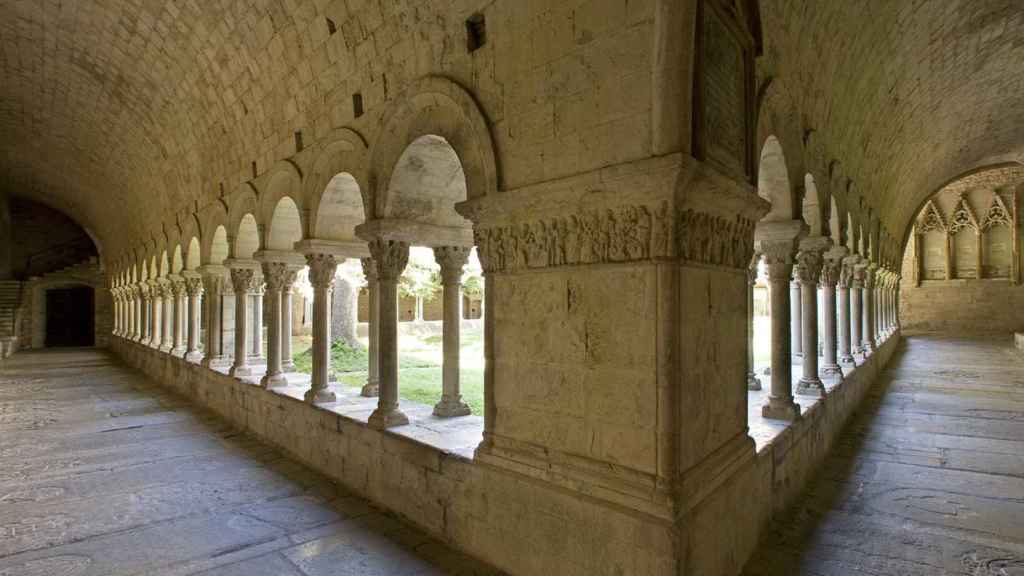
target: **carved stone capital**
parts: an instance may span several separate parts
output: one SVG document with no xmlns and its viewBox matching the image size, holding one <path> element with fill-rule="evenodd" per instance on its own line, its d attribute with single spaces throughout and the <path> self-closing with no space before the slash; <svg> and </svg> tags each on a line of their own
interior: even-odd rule
<svg viewBox="0 0 1024 576">
<path fill-rule="evenodd" d="M 762 242 L 760 246 L 760 250 L 765 260 L 767 273 L 769 280 L 775 281 L 782 280 L 789 281 L 792 277 L 795 260 L 795 247 L 792 241 L 781 240 L 783 241 L 770 241 Z"/>
<path fill-rule="evenodd" d="M 795 273 L 797 278 L 801 284 L 808 286 L 816 287 L 820 278 L 824 263 L 824 259 L 821 251 L 813 250 L 802 250 L 797 254 L 796 258 L 799 265 L 795 267 Z"/>
<path fill-rule="evenodd" d="M 376 281 L 378 277 L 376 264 L 372 258 L 361 258 L 360 262 L 364 275 L 369 283 Z"/>
<path fill-rule="evenodd" d="M 843 267 L 842 259 L 836 258 L 830 258 L 826 255 L 822 269 L 820 281 L 823 286 L 835 288 L 840 283 Z"/>
<path fill-rule="evenodd" d="M 470 248 L 459 246 L 447 246 L 445 247 L 435 247 L 434 250 L 435 261 L 439 264 L 441 271 L 442 283 L 445 285 L 459 283 L 470 253 Z"/>
<path fill-rule="evenodd" d="M 407 265 L 409 254 L 409 244 L 402 241 L 382 239 L 375 239 L 368 244 L 373 258 L 377 265 L 378 276 L 381 281 L 397 281 Z"/>
<path fill-rule="evenodd" d="M 332 290 L 338 263 L 333 254 L 319 253 L 309 253 L 305 255 L 309 269 L 309 281 L 314 288 Z"/>
<path fill-rule="evenodd" d="M 251 292 L 255 286 L 255 270 L 248 268 L 230 268 L 230 276 L 233 290 L 236 296 L 244 296 Z"/>
<path fill-rule="evenodd" d="M 262 271 L 267 290 L 272 293 L 282 292 L 289 272 L 289 264 L 282 262 L 266 261 L 262 263 Z"/>
<path fill-rule="evenodd" d="M 186 294 L 190 297 L 194 297 L 202 295 L 203 291 L 203 283 L 202 278 L 196 277 L 187 277 L 184 281 Z"/>
<path fill-rule="evenodd" d="M 172 293 L 175 298 L 178 298 L 186 294 L 186 287 L 184 278 L 176 278 L 171 280 L 170 287 Z"/>
</svg>

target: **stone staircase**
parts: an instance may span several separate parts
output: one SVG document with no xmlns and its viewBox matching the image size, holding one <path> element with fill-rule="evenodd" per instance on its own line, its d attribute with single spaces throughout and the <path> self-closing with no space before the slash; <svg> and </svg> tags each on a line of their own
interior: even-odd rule
<svg viewBox="0 0 1024 576">
<path fill-rule="evenodd" d="M 19 329 L 20 312 L 22 291 L 22 283 L 18 281 L 0 281 L 0 358 L 5 358 L 11 355 L 16 347 L 16 341 Z"/>
</svg>

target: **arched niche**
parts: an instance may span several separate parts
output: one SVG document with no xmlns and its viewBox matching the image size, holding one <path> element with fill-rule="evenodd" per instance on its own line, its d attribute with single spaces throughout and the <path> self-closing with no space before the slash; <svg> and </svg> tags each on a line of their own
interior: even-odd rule
<svg viewBox="0 0 1024 576">
<path fill-rule="evenodd" d="M 240 259 L 251 259 L 255 253 L 260 249 L 259 232 L 255 216 L 250 213 L 243 215 L 239 223 L 232 248 L 233 248 L 233 257 Z"/>
<path fill-rule="evenodd" d="M 362 195 L 359 184 L 354 176 L 346 172 L 341 172 L 330 178 L 316 203 L 316 210 L 312 217 L 313 223 L 312 230 L 315 238 L 325 240 L 347 241 L 356 240 L 355 227 L 366 221 Z"/>
<path fill-rule="evenodd" d="M 201 249 L 199 239 L 193 235 L 188 242 L 185 257 L 185 262 L 184 266 L 186 270 L 196 270 L 201 264 Z"/>
<path fill-rule="evenodd" d="M 383 212 L 383 217 L 446 227 L 468 227 L 472 224 L 455 211 L 455 204 L 467 200 L 467 181 L 459 156 L 447 140 L 439 135 L 429 134 L 420 137 L 410 143 L 399 157 L 390 176 Z"/>
<path fill-rule="evenodd" d="M 267 250 L 292 251 L 295 243 L 303 239 L 302 220 L 298 206 L 290 196 L 283 196 L 277 203 L 269 219 L 266 247 Z"/>
<path fill-rule="evenodd" d="M 180 243 L 175 246 L 171 266 L 171 273 L 176 274 L 180 273 L 184 268 L 184 261 L 181 247 Z"/>
<path fill-rule="evenodd" d="M 216 227 L 212 235 L 210 249 L 209 263 L 215 265 L 222 264 L 225 259 L 229 257 L 229 247 L 226 229 L 223 225 Z"/>
<path fill-rule="evenodd" d="M 760 197 L 771 203 L 771 208 L 763 220 L 767 221 L 788 220 L 793 218 L 792 188 L 782 147 L 778 139 L 773 135 L 766 139 L 759 155 L 757 178 L 757 190 Z"/>
<path fill-rule="evenodd" d="M 307 213 L 303 191 L 302 172 L 294 163 L 288 160 L 284 160 L 276 163 L 262 179 L 266 182 L 260 197 L 260 215 L 258 221 L 267 225 L 267 237 L 265 241 L 269 244 L 271 232 L 269 228 L 276 216 L 280 216 L 282 206 L 294 208 L 294 223 L 290 220 L 293 215 L 290 210 L 285 216 L 289 219 L 287 227 L 296 226 L 298 230 L 299 240 L 306 238 L 307 220 Z M 273 248 L 268 245 L 266 249 L 277 250 L 281 248 Z"/>
</svg>

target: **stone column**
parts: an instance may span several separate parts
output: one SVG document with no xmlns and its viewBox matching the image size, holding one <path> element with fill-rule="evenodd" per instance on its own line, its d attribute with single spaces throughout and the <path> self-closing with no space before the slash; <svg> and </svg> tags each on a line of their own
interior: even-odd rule
<svg viewBox="0 0 1024 576">
<path fill-rule="evenodd" d="M 793 266 L 793 278 L 790 284 L 790 308 L 791 312 L 790 319 L 791 325 L 790 329 L 791 343 L 791 351 L 793 359 L 797 361 L 803 356 L 802 317 L 802 302 L 800 284 L 798 279 L 799 271 L 799 262 Z"/>
<path fill-rule="evenodd" d="M 370 258 L 361 258 L 361 264 L 367 281 L 368 301 L 368 324 L 367 328 L 368 344 L 368 375 L 367 382 L 361 390 L 361 395 L 367 397 L 378 397 L 379 391 L 379 286 L 376 263 Z"/>
<path fill-rule="evenodd" d="M 441 417 L 450 417 L 470 415 L 470 407 L 461 399 L 460 384 L 460 317 L 461 277 L 470 252 L 469 248 L 458 246 L 434 248 L 435 258 L 441 269 L 443 293 L 443 368 L 442 399 L 434 406 L 433 415 Z"/>
<path fill-rule="evenodd" d="M 762 408 L 762 414 L 765 418 L 793 420 L 800 416 L 800 408 L 794 401 L 792 389 L 791 320 L 791 296 L 788 289 L 792 279 L 795 247 L 793 241 L 761 242 L 760 252 L 764 255 L 768 274 L 771 321 L 772 350 L 771 355 L 771 384 L 769 398 Z"/>
<path fill-rule="evenodd" d="M 281 350 L 283 322 L 282 306 L 283 302 L 282 294 L 289 270 L 288 264 L 281 262 L 262 262 L 262 270 L 266 285 L 265 296 L 269 317 L 267 348 L 267 370 L 260 384 L 265 388 L 270 388 L 287 385 L 287 380 L 283 374 Z"/>
<path fill-rule="evenodd" d="M 139 316 L 139 329 L 138 342 L 141 344 L 147 344 L 150 337 L 150 326 L 152 287 L 147 283 L 140 285 Z"/>
<path fill-rule="evenodd" d="M 226 288 L 225 268 L 214 265 L 212 266 L 205 266 L 201 269 L 204 288 L 204 301 L 206 305 L 206 322 L 207 328 L 205 346 L 205 352 L 202 362 L 202 366 L 213 367 L 224 364 L 225 358 L 223 351 L 221 306 L 223 292 Z"/>
<path fill-rule="evenodd" d="M 818 306 L 817 291 L 823 265 L 823 253 L 830 243 L 826 237 L 805 238 L 801 243 L 797 259 L 799 263 L 798 272 L 801 289 L 803 354 L 802 375 L 797 388 L 797 394 L 824 396 L 825 390 L 818 373 Z"/>
<path fill-rule="evenodd" d="M 823 293 L 824 321 L 824 357 L 822 369 L 822 373 L 828 376 L 843 377 L 843 373 L 838 361 L 838 336 L 836 306 L 836 292 L 841 273 L 843 259 L 846 253 L 846 248 L 842 246 L 835 246 L 825 254 L 825 261 L 821 277 Z M 846 337 L 848 347 L 848 333 Z"/>
<path fill-rule="evenodd" d="M 281 343 L 282 371 L 286 373 L 295 371 L 292 349 L 293 297 L 294 282 L 301 267 L 289 266 L 282 289 L 282 312 L 281 316 L 282 320 Z"/>
<path fill-rule="evenodd" d="M 851 333 L 851 289 L 853 278 L 853 268 L 856 261 L 856 256 L 843 258 L 838 285 L 839 297 L 839 362 L 854 364 L 853 354 L 855 350 Z"/>
<path fill-rule="evenodd" d="M 407 424 L 409 418 L 399 409 L 398 392 L 398 281 L 408 261 L 409 245 L 405 242 L 378 238 L 368 244 L 373 258 L 377 265 L 379 288 L 379 350 L 380 374 L 378 407 L 369 418 L 368 425 L 373 428 L 382 429 Z"/>
<path fill-rule="evenodd" d="M 249 297 L 251 302 L 252 318 L 251 347 L 248 361 L 250 365 L 263 363 L 263 303 L 265 291 L 265 282 L 261 273 L 258 272 L 254 277 L 253 289 Z"/>
<path fill-rule="evenodd" d="M 866 265 L 862 263 L 859 256 L 853 268 L 853 273 L 851 299 L 851 336 L 853 351 L 864 355 L 865 351 L 863 336 L 862 332 L 864 324 L 863 318 L 864 314 L 863 309 L 863 293 Z"/>
<path fill-rule="evenodd" d="M 200 308 L 203 291 L 202 278 L 194 272 L 185 272 L 184 284 L 187 297 L 187 341 L 185 357 L 187 361 L 197 362 L 201 360 L 202 356 L 199 346 L 201 327 L 201 312 Z"/>
<path fill-rule="evenodd" d="M 256 275 L 256 270 L 244 263 L 232 262 L 228 264 L 230 270 L 232 286 L 235 296 L 235 323 L 234 346 L 234 359 L 229 375 L 240 378 L 251 376 L 251 369 L 248 363 L 249 342 L 247 337 L 249 328 L 247 314 L 249 295 L 255 289 Z"/>
<path fill-rule="evenodd" d="M 162 293 L 163 297 L 162 304 L 161 340 L 160 351 L 170 353 L 173 346 L 174 303 L 175 297 L 173 285 L 169 279 L 162 282 Z"/>
<path fill-rule="evenodd" d="M 868 265 L 865 271 L 864 285 L 863 310 L 864 318 L 863 337 L 864 347 L 866 353 L 873 353 L 877 348 L 877 342 L 875 332 L 875 279 L 877 267 L 874 263 Z"/>
<path fill-rule="evenodd" d="M 757 269 L 760 256 L 756 252 L 747 271 L 747 364 L 748 368 L 747 379 L 747 389 L 756 391 L 762 389 L 762 384 L 755 371 L 754 348 L 754 331 L 755 318 L 754 309 L 754 292 L 757 276 Z"/>
<path fill-rule="evenodd" d="M 145 320 L 147 305 L 146 301 L 148 298 L 148 287 L 143 284 L 137 284 L 135 287 L 136 300 L 135 298 L 135 318 L 133 336 L 133 340 L 140 343 L 144 341 L 146 331 L 145 328 Z"/>
<path fill-rule="evenodd" d="M 177 356 L 183 356 L 185 352 L 185 319 L 186 291 L 183 277 L 178 276 L 173 278 L 171 286 L 174 299 L 173 313 L 172 340 L 173 344 L 170 353 Z"/>
<path fill-rule="evenodd" d="M 150 316 L 150 338 L 148 343 L 150 347 L 156 349 L 160 348 L 163 329 L 163 317 L 162 312 L 163 308 L 164 290 L 162 283 L 158 280 L 153 280 L 151 288 L 151 298 L 150 305 L 151 309 Z"/>
<path fill-rule="evenodd" d="M 327 403 L 336 401 L 336 395 L 329 387 L 330 355 L 330 300 L 338 263 L 332 254 L 318 253 L 307 253 L 306 257 L 309 268 L 309 279 L 314 289 L 313 318 L 312 328 L 313 336 L 313 361 L 311 387 L 305 394 L 305 401 L 312 403 Z"/>
</svg>

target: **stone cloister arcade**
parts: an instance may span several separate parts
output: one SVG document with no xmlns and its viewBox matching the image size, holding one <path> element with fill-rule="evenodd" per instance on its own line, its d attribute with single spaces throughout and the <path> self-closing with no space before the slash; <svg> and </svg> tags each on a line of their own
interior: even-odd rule
<svg viewBox="0 0 1024 576">
<path fill-rule="evenodd" d="M 777 576 L 804 573 L 995 574 L 999 563 L 1023 559 L 1022 391 L 1010 333 L 1024 330 L 1019 194 L 1024 190 L 1024 115 L 1015 80 L 1024 76 L 1024 12 L 1011 0 L 880 2 L 748 0 L 385 1 L 366 0 L 55 2 L 0 0 L 0 343 L 0 573 L 5 574 L 494 574 Z M 410 376 L 400 354 L 400 278 L 429 249 L 442 286 L 441 385 L 429 402 L 408 400 Z M 332 372 L 332 316 L 339 272 L 359 267 L 366 281 L 366 378 L 356 386 Z M 46 292 L 71 286 L 90 294 L 92 347 L 45 350 Z M 293 337 L 297 277 L 312 289 L 311 369 Z M 481 320 L 462 333 L 462 271 L 478 258 L 482 274 Z M 482 404 L 459 356 L 482 324 Z M 13 218 L 18 203 L 39 205 L 35 217 Z"/>
<path fill-rule="evenodd" d="M 397 285 L 412 245 L 432 247 L 443 278 L 444 334 L 444 388 L 433 414 L 446 418 L 470 414 L 459 392 L 459 305 L 461 276 L 473 243 L 470 224 L 453 210 L 456 203 L 466 200 L 466 180 L 457 154 L 442 136 L 427 134 L 413 140 L 398 159 L 385 189 L 390 196 L 381 204 L 383 217 L 368 225 L 365 218 L 364 195 L 354 173 L 367 174 L 366 150 L 357 134 L 343 132 L 313 164 L 315 172 L 305 180 L 294 163 L 285 161 L 268 173 L 265 192 L 247 184 L 206 213 L 189 215 L 173 235 L 144 247 L 115 276 L 112 288 L 116 310 L 114 335 L 212 369 L 224 369 L 232 376 L 248 380 L 258 373 L 259 384 L 266 389 L 289 385 L 288 372 L 297 380 L 292 359 L 291 296 L 297 272 L 307 265 L 313 289 L 313 372 L 305 400 L 318 404 L 335 402 L 337 396 L 329 389 L 330 301 L 337 266 L 349 258 L 359 259 L 367 279 L 370 298 L 368 379 L 361 394 L 381 399 L 369 425 L 384 428 L 409 423 L 398 405 Z M 269 311 L 265 361 L 262 348 L 264 306 Z"/>
</svg>

